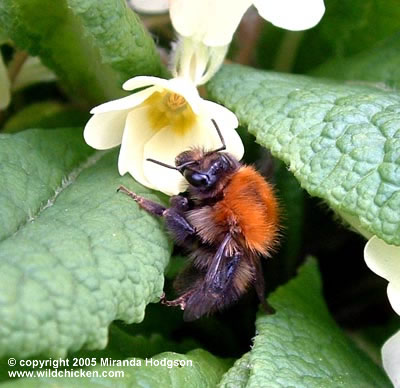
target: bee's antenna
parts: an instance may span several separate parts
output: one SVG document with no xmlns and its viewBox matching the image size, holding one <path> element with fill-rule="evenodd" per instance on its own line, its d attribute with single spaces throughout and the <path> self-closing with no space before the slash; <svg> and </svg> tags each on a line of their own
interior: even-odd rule
<svg viewBox="0 0 400 388">
<path fill-rule="evenodd" d="M 179 171 L 179 168 L 164 163 L 150 158 L 147 158 L 146 160 L 162 166 L 167 168 L 177 170 Z"/>
<path fill-rule="evenodd" d="M 218 126 L 215 120 L 213 119 L 211 119 L 212 122 L 215 127 L 222 144 L 223 145 L 219 148 L 213 151 L 212 152 L 212 153 L 221 151 L 226 150 L 226 145 L 224 139 Z"/>
<path fill-rule="evenodd" d="M 175 167 L 176 166 L 169 165 L 165 163 L 149 158 L 146 159 L 146 160 L 162 166 L 167 168 L 176 170 L 182 173 L 182 169 L 192 164 L 194 164 L 197 162 L 193 161 L 189 161 L 180 165 Z"/>
</svg>

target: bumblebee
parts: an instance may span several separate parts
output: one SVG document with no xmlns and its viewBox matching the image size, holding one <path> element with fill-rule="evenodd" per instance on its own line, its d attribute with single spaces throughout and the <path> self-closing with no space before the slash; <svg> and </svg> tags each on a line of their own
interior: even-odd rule
<svg viewBox="0 0 400 388">
<path fill-rule="evenodd" d="M 179 295 L 177 299 L 168 301 L 162 296 L 162 303 L 171 306 L 179 306 L 184 312 L 184 320 L 191 321 L 229 306 L 236 301 L 253 285 L 261 302 L 268 311 L 273 310 L 265 303 L 264 290 L 264 280 L 260 260 L 261 256 L 270 256 L 277 244 L 279 232 L 279 207 L 273 188 L 253 167 L 243 165 L 231 155 L 225 152 L 226 145 L 216 122 L 212 120 L 222 144 L 220 148 L 210 151 L 199 148 L 193 148 L 178 155 L 173 166 L 151 159 L 149 161 L 180 172 L 189 184 L 185 193 L 171 197 L 169 209 L 134 193 L 121 185 L 118 189 L 133 198 L 142 209 L 165 220 L 166 227 L 176 244 L 187 251 L 190 263 L 178 276 L 174 283 Z"/>
</svg>

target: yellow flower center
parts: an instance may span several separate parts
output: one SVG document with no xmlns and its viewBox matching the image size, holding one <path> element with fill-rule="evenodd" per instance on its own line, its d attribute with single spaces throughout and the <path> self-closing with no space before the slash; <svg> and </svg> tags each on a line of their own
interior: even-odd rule
<svg viewBox="0 0 400 388">
<path fill-rule="evenodd" d="M 152 127 L 156 131 L 170 125 L 177 135 L 181 134 L 182 135 L 193 126 L 196 120 L 196 116 L 188 103 L 183 96 L 169 91 L 154 92 L 141 106 L 149 106 L 148 117 Z"/>
<path fill-rule="evenodd" d="M 176 110 L 182 107 L 186 107 L 187 104 L 185 99 L 181 96 L 175 93 L 167 93 L 166 97 L 167 99 L 167 104 L 170 109 L 175 110 Z"/>
</svg>

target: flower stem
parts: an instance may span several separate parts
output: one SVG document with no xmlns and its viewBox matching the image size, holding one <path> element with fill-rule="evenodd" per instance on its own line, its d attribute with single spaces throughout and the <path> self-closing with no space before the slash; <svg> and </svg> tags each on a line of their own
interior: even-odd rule
<svg viewBox="0 0 400 388">
<path fill-rule="evenodd" d="M 273 68 L 278 71 L 283 72 L 291 72 L 295 61 L 300 44 L 304 35 L 304 31 L 287 31 L 284 36 L 282 40 L 281 44 L 276 55 Z"/>
<path fill-rule="evenodd" d="M 28 57 L 28 53 L 24 51 L 17 51 L 14 55 L 14 56 L 8 68 L 8 73 L 11 84 L 13 84 L 23 65 L 24 64 Z"/>
</svg>

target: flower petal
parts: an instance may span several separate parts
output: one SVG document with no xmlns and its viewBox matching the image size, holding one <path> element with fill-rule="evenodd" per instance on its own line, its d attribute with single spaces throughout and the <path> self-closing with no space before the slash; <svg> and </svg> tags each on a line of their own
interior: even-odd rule
<svg viewBox="0 0 400 388">
<path fill-rule="evenodd" d="M 388 244 L 376 236 L 373 236 L 366 245 L 364 251 L 364 257 L 367 265 L 373 272 L 389 281 L 388 290 L 388 297 L 391 304 L 396 313 L 400 315 L 400 247 Z"/>
<path fill-rule="evenodd" d="M 125 90 L 131 90 L 150 85 L 154 85 L 154 91 L 158 91 L 167 90 L 180 95 L 185 98 L 185 99 L 191 107 L 195 114 L 199 112 L 202 99 L 201 99 L 195 85 L 191 80 L 179 77 L 168 80 L 156 77 L 144 76 L 139 76 L 131 79 L 127 81 L 122 85 Z"/>
<path fill-rule="evenodd" d="M 121 111 L 113 111 L 95 114 L 87 123 L 84 130 L 84 138 L 87 144 L 96 149 L 102 150 L 111 148 L 121 144 L 122 137 L 128 110 L 123 110 Z"/>
<path fill-rule="evenodd" d="M 314 27 L 321 19 L 325 11 L 325 8 L 323 0 L 254 0 L 254 4 L 260 15 L 262 17 L 278 27 L 293 31 L 304 30 Z"/>
<path fill-rule="evenodd" d="M 146 178 L 143 173 L 143 168 L 144 158 L 143 154 L 144 150 L 144 146 L 148 140 L 152 138 L 155 134 L 154 129 L 150 126 L 150 122 L 148 118 L 148 114 L 150 107 L 140 107 L 129 112 L 126 119 L 118 162 L 118 167 L 120 175 L 124 175 L 128 171 L 135 180 L 144 185 L 151 188 L 154 188 Z"/>
<path fill-rule="evenodd" d="M 221 143 L 218 135 L 211 122 L 204 123 L 200 119 L 191 129 L 182 135 L 177 135 L 170 126 L 164 128 L 148 141 L 144 149 L 144 159 L 151 158 L 173 166 L 175 165 L 175 158 L 182 152 L 196 146 L 200 146 L 210 150 L 220 147 Z M 185 180 L 179 172 L 155 164 L 150 162 L 144 162 L 144 174 L 147 180 L 158 190 L 170 195 L 175 195 L 185 190 Z"/>
<path fill-rule="evenodd" d="M 167 84 L 168 80 L 157 77 L 151 76 L 136 76 L 124 82 L 123 86 L 122 84 L 123 89 L 128 91 L 148 86 L 153 85 L 160 85 L 162 86 Z"/>
<path fill-rule="evenodd" d="M 135 107 L 139 105 L 149 97 L 158 89 L 151 87 L 146 89 L 122 98 L 116 100 L 110 101 L 100 105 L 93 108 L 90 113 L 95 114 L 103 113 L 112 111 L 116 111 L 130 109 Z"/>
<path fill-rule="evenodd" d="M 185 37 L 191 37 L 196 40 L 200 41 L 209 46 L 224 46 L 229 44 L 236 29 L 243 15 L 252 4 L 252 0 L 176 0 L 170 2 L 170 14 L 172 23 L 176 31 L 181 35 Z"/>
<path fill-rule="evenodd" d="M 0 54 L 0 110 L 5 108 L 9 105 L 11 97 L 10 92 L 10 83 L 6 66 L 5 67 L 1 53 Z"/>
<path fill-rule="evenodd" d="M 227 148 L 226 151 L 233 155 L 236 159 L 240 161 L 243 156 L 244 152 L 244 147 L 241 139 L 239 135 L 235 129 L 239 125 L 238 120 L 235 114 L 228 109 L 220 105 L 213 102 L 204 100 L 203 103 L 207 110 L 210 118 L 215 120 L 218 126 L 223 137 Z"/>
<path fill-rule="evenodd" d="M 389 377 L 395 388 L 400 388 L 400 330 L 397 333 L 388 339 L 385 343 L 382 348 L 382 360 L 385 371 Z"/>
<path fill-rule="evenodd" d="M 400 315 L 400 277 L 397 277 L 397 278 L 391 281 L 390 282 L 387 289 L 388 298 L 390 302 L 392 307 L 397 314 Z M 397 260 L 400 260 L 400 257 L 397 257 Z"/>
<path fill-rule="evenodd" d="M 162 13 L 167 11 L 169 7 L 169 1 L 167 0 L 129 0 L 129 4 L 133 7 L 133 9 L 139 12 L 146 13 Z"/>
</svg>

